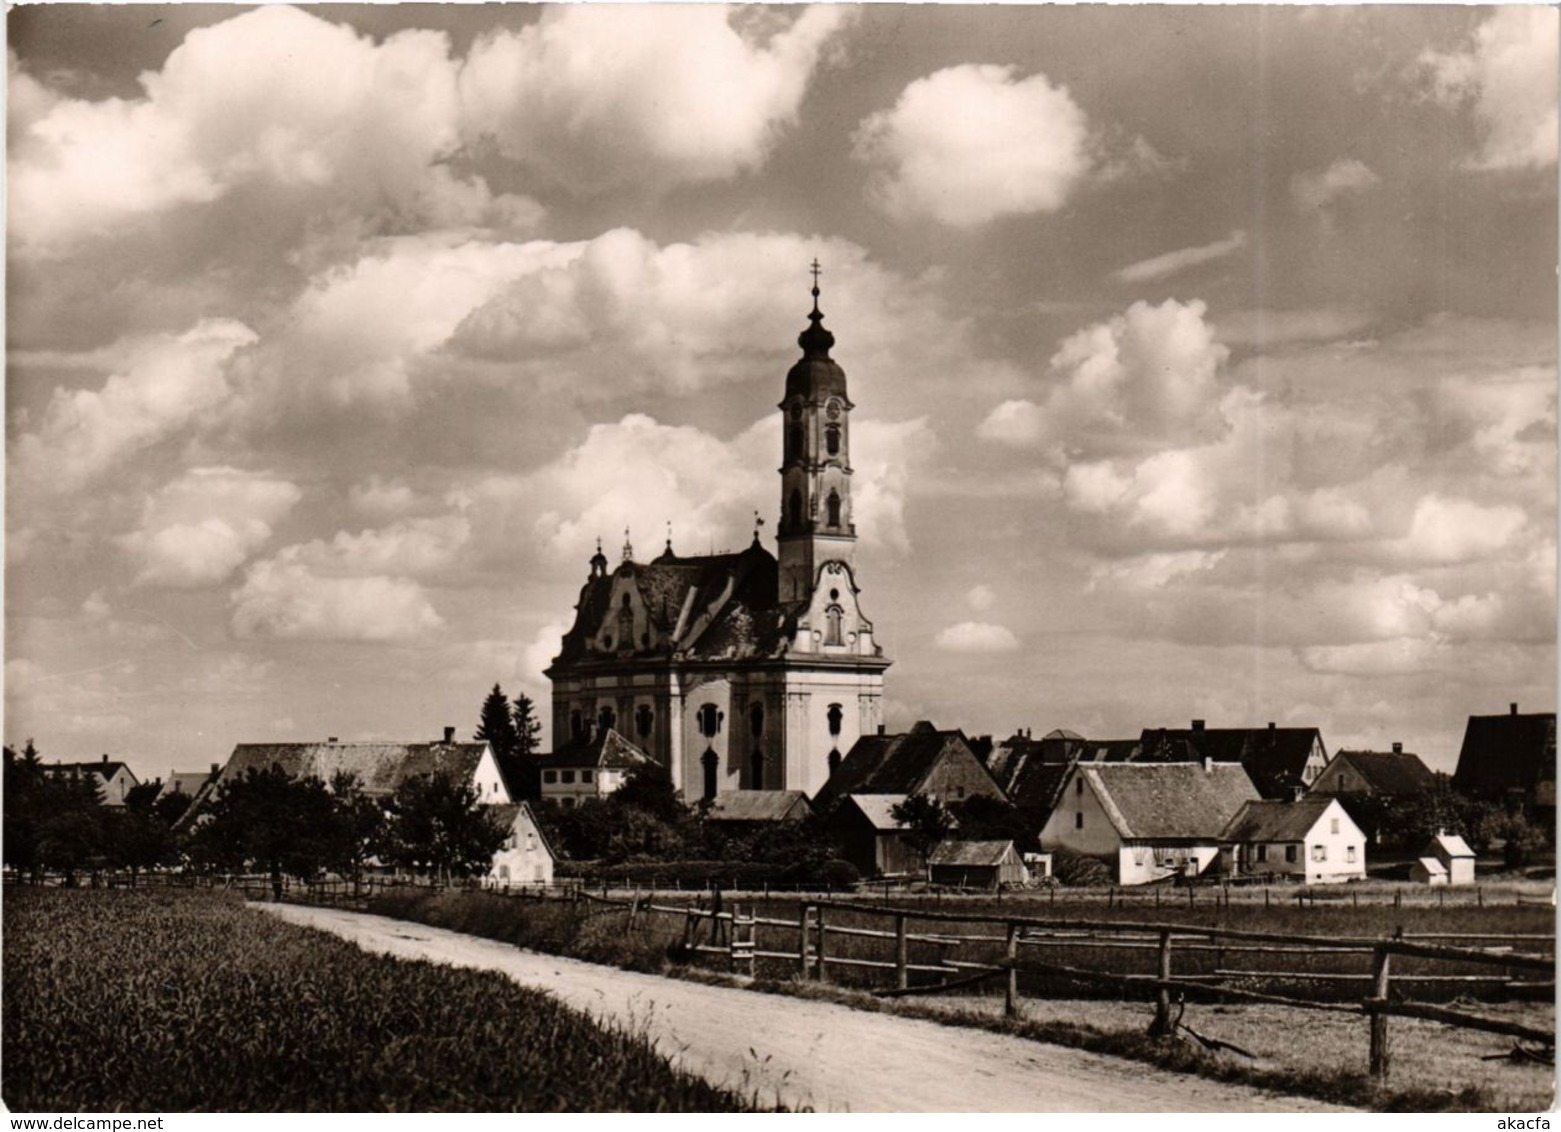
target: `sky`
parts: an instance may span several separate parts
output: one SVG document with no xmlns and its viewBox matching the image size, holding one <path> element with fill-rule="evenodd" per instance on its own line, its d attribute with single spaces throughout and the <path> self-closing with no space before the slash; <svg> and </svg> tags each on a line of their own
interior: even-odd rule
<svg viewBox="0 0 1561 1132">
<path fill-rule="evenodd" d="M 410 6 L 44 6 L 11 8 L 8 23 L 5 737 L 54 759 L 121 758 L 143 779 L 224 760 L 237 742 L 469 735 L 491 685 L 548 703 L 545 677 L 600 537 L 615 562 L 627 528 L 638 558 L 741 547 L 780 511 L 778 402 L 809 309 L 812 259 L 851 394 L 860 599 L 890 657 L 885 710 L 891 730 L 924 718 L 971 735 L 1062 728 L 1104 739 L 1164 726 L 1319 726 L 1328 749 L 1405 747 L 1450 772 L 1468 714 L 1556 710 L 1557 11 L 1538 7 Z"/>
</svg>

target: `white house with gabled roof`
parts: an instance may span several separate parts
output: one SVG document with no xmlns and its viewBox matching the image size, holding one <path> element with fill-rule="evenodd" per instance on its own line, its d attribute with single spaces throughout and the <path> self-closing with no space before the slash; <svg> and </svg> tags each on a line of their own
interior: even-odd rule
<svg viewBox="0 0 1561 1132">
<path fill-rule="evenodd" d="M 1336 883 L 1364 879 L 1366 872 L 1366 836 L 1336 797 L 1312 796 L 1293 801 L 1257 801 L 1247 803 L 1233 818 L 1224 833 L 1227 871 L 1234 875 L 1273 875 L 1310 883 Z"/>
</svg>

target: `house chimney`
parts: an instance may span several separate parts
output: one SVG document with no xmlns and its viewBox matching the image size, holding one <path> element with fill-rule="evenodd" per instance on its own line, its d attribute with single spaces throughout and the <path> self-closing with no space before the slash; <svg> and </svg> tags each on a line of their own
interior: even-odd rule
<svg viewBox="0 0 1561 1132">
<path fill-rule="evenodd" d="M 109 761 L 109 756 L 107 753 L 103 753 L 101 757 L 101 762 L 106 765 Z M 1514 712 L 1515 710 L 1515 704 L 1514 706 Z"/>
<path fill-rule="evenodd" d="M 1510 704 L 1510 714 L 1514 716 L 1518 715 L 1518 704 L 1514 702 Z"/>
<path fill-rule="evenodd" d="M 1292 793 L 1291 801 L 1297 803 L 1303 800 L 1306 792 L 1305 787 L 1301 785 L 1293 785 L 1291 789 Z"/>
<path fill-rule="evenodd" d="M 1211 756 L 1205 755 L 1202 759 L 1203 768 L 1206 773 L 1213 773 L 1214 761 Z"/>
<path fill-rule="evenodd" d="M 453 744 L 456 728 L 453 726 L 444 726 L 444 737 L 443 742 L 446 744 Z"/>
<path fill-rule="evenodd" d="M 1191 722 L 1191 730 L 1195 732 L 1202 732 L 1205 728 L 1205 720 L 1201 719 L 1193 719 Z"/>
<path fill-rule="evenodd" d="M 1272 732 L 1276 730 L 1276 723 L 1273 721 L 1269 721 L 1267 726 L 1269 731 Z"/>
<path fill-rule="evenodd" d="M 338 743 L 338 737 L 334 736 L 329 736 L 327 739 L 327 743 L 332 744 Z"/>
<path fill-rule="evenodd" d="M 877 726 L 877 735 L 882 736 L 886 735 L 886 725 L 880 722 Z"/>
<path fill-rule="evenodd" d="M 220 765 L 214 762 L 210 764 L 211 770 L 211 775 L 215 776 L 219 773 Z"/>
<path fill-rule="evenodd" d="M 1401 754 L 1403 751 L 1403 744 L 1399 741 L 1392 742 L 1392 752 L 1395 754 Z"/>
</svg>

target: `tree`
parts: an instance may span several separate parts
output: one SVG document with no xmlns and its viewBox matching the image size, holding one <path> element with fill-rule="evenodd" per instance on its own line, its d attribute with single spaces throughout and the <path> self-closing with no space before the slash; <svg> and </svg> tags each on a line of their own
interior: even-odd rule
<svg viewBox="0 0 1561 1132">
<path fill-rule="evenodd" d="M 540 753 L 542 723 L 537 716 L 535 704 L 525 693 L 521 693 L 513 702 L 512 713 L 512 724 L 516 739 L 515 753 L 524 758 L 531 758 Z"/>
<path fill-rule="evenodd" d="M 42 868 L 40 848 L 40 825 L 48 810 L 45 798 L 49 782 L 32 739 L 28 739 L 21 753 L 10 747 L 4 747 L 3 812 L 4 829 L 3 858 L 5 865 L 30 874 L 35 881 Z"/>
<path fill-rule="evenodd" d="M 338 771 L 330 780 L 329 789 L 333 803 L 332 818 L 326 849 L 327 865 L 342 876 L 351 878 L 356 893 L 366 864 L 380 851 L 385 834 L 386 818 L 384 804 L 365 794 L 357 775 L 347 771 Z"/>
<path fill-rule="evenodd" d="M 95 871 L 105 863 L 105 845 L 104 810 L 97 785 L 90 779 L 75 772 L 62 776 L 45 776 L 45 782 L 38 801 L 44 807 L 38 827 L 38 853 L 42 866 L 62 872 L 65 886 L 74 888 L 78 872 L 84 869 Z"/>
<path fill-rule="evenodd" d="M 667 771 L 657 763 L 642 763 L 634 766 L 626 773 L 623 785 L 609 796 L 608 801 L 615 812 L 628 808 L 637 808 L 669 824 L 681 824 L 689 818 L 690 812 L 683 802 Z"/>
<path fill-rule="evenodd" d="M 954 818 L 941 803 L 924 794 L 913 794 L 891 808 L 890 814 L 905 830 L 904 839 L 925 858 L 938 843 L 945 839 L 954 825 Z"/>
<path fill-rule="evenodd" d="M 191 850 L 198 859 L 212 866 L 233 869 L 257 868 L 270 874 L 274 898 L 281 900 L 284 874 L 306 881 L 317 875 L 330 862 L 336 805 L 324 782 L 314 776 L 295 780 L 277 764 L 264 770 L 253 766 L 220 790 L 192 837 Z"/>
<path fill-rule="evenodd" d="M 425 868 L 441 879 L 488 872 L 494 853 L 501 847 L 508 833 L 481 803 L 474 784 L 446 773 L 416 776 L 403 782 L 389 802 L 385 846 L 389 859 L 411 868 Z"/>
<path fill-rule="evenodd" d="M 518 739 L 508 700 L 499 684 L 495 684 L 482 705 L 480 722 L 474 736 L 477 741 L 486 741 L 500 760 L 507 760 L 517 751 Z"/>
</svg>

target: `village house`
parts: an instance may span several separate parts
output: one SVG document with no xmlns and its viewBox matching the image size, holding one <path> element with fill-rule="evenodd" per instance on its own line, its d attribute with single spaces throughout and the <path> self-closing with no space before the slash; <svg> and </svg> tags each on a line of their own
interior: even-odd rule
<svg viewBox="0 0 1561 1132">
<path fill-rule="evenodd" d="M 844 798 L 829 814 L 826 820 L 826 833 L 841 847 L 843 858 L 852 863 L 863 877 L 921 875 L 925 866 L 924 858 L 905 838 L 905 831 L 891 811 L 906 800 L 906 795 L 852 794 Z"/>
<path fill-rule="evenodd" d="M 814 808 L 823 813 L 838 800 L 850 794 L 889 795 L 925 795 L 947 806 L 980 796 L 1003 800 L 1002 790 L 976 756 L 962 730 L 939 731 L 930 721 L 919 721 L 907 732 L 891 735 L 881 733 L 860 738 L 814 798 Z"/>
<path fill-rule="evenodd" d="M 945 840 L 934 846 L 927 858 L 928 881 L 934 884 L 994 891 L 1004 887 L 1022 886 L 1030 879 L 1030 872 L 1011 840 Z"/>
<path fill-rule="evenodd" d="M 1113 762 L 1134 761 L 1140 752 L 1138 740 L 1090 740 L 1072 731 L 1057 728 L 1036 741 L 1028 729 L 1022 729 L 1009 738 L 987 746 L 984 764 L 1009 801 L 1033 828 L 1040 828 L 1051 815 L 1061 797 L 1063 785 L 1073 765 L 1079 762 Z"/>
<path fill-rule="evenodd" d="M 1545 825 L 1553 825 L 1555 819 L 1556 713 L 1519 713 L 1517 702 L 1511 704 L 1507 715 L 1469 716 L 1452 787 L 1470 798 L 1502 803 L 1512 810 L 1520 810 Z"/>
<path fill-rule="evenodd" d="M 181 795 L 193 800 L 207 783 L 218 775 L 221 769 L 221 763 L 212 763 L 209 771 L 201 772 L 183 772 L 171 770 L 168 778 L 161 783 L 161 787 L 156 796 L 155 801 L 160 802 L 174 795 Z"/>
<path fill-rule="evenodd" d="M 1438 777 L 1416 754 L 1404 751 L 1402 743 L 1393 742 L 1391 752 L 1342 750 L 1337 752 L 1310 786 L 1309 794 L 1343 797 L 1359 796 L 1383 799 L 1399 799 L 1415 797 L 1435 791 Z"/>
<path fill-rule="evenodd" d="M 1064 784 L 1061 799 L 1039 835 L 1043 850 L 1066 850 L 1101 859 L 1111 865 L 1117 884 L 1132 885 L 1202 874 L 1220 860 L 1221 836 L 1243 804 L 1260 799 L 1257 791 L 1241 764 L 1208 761 L 1183 763 L 1076 763 Z"/>
<path fill-rule="evenodd" d="M 454 727 L 445 727 L 443 740 L 431 742 L 340 741 L 334 737 L 322 742 L 264 743 L 239 744 L 217 774 L 207 779 L 180 822 L 193 822 L 220 790 L 252 769 L 262 772 L 276 765 L 292 778 L 315 777 L 328 784 L 339 774 L 351 774 L 364 794 L 371 797 L 390 797 L 401 784 L 420 775 L 447 774 L 472 787 L 479 802 L 490 806 L 515 802 L 493 751 L 487 742 L 457 742 Z"/>
<path fill-rule="evenodd" d="M 521 802 L 516 804 L 501 804 L 492 808 L 495 819 L 509 832 L 503 844 L 494 854 L 488 875 L 482 880 L 485 887 L 502 889 L 524 886 L 552 885 L 557 856 L 529 804 Z"/>
<path fill-rule="evenodd" d="M 800 791 L 738 791 L 718 794 L 710 804 L 705 816 L 705 822 L 723 827 L 732 834 L 754 832 L 765 827 L 804 820 L 813 813 L 805 794 Z"/>
<path fill-rule="evenodd" d="M 1220 763 L 1241 763 L 1263 798 L 1281 800 L 1293 797 L 1296 789 L 1308 789 L 1326 767 L 1328 758 L 1319 729 L 1312 727 L 1279 727 L 1272 721 L 1264 728 L 1208 728 L 1203 719 L 1193 719 L 1189 729 L 1145 729 L 1140 736 L 1141 753 L 1137 757 L 1144 761 L 1177 762 L 1210 759 Z"/>
<path fill-rule="evenodd" d="M 1225 870 L 1232 876 L 1273 876 L 1313 883 L 1337 883 L 1365 878 L 1366 872 L 1365 835 L 1338 799 L 1326 796 L 1312 796 L 1289 802 L 1267 800 L 1247 802 L 1233 818 L 1223 834 Z"/>
<path fill-rule="evenodd" d="M 117 808 L 125 806 L 128 794 L 140 784 L 134 774 L 124 762 L 111 759 L 104 753 L 99 761 L 46 764 L 43 769 L 46 774 L 59 778 L 79 777 L 88 781 L 98 790 L 100 802 L 105 806 Z"/>
<path fill-rule="evenodd" d="M 1475 854 L 1461 836 L 1439 829 L 1422 850 L 1417 861 L 1411 868 L 1411 879 L 1421 883 L 1466 885 L 1475 883 Z"/>
<path fill-rule="evenodd" d="M 543 800 L 554 801 L 565 807 L 574 807 L 587 798 L 601 798 L 613 793 L 623 785 L 629 772 L 636 767 L 652 765 L 652 761 L 644 751 L 611 727 L 597 731 L 589 737 L 574 741 L 539 759 L 541 796 Z"/>
</svg>

